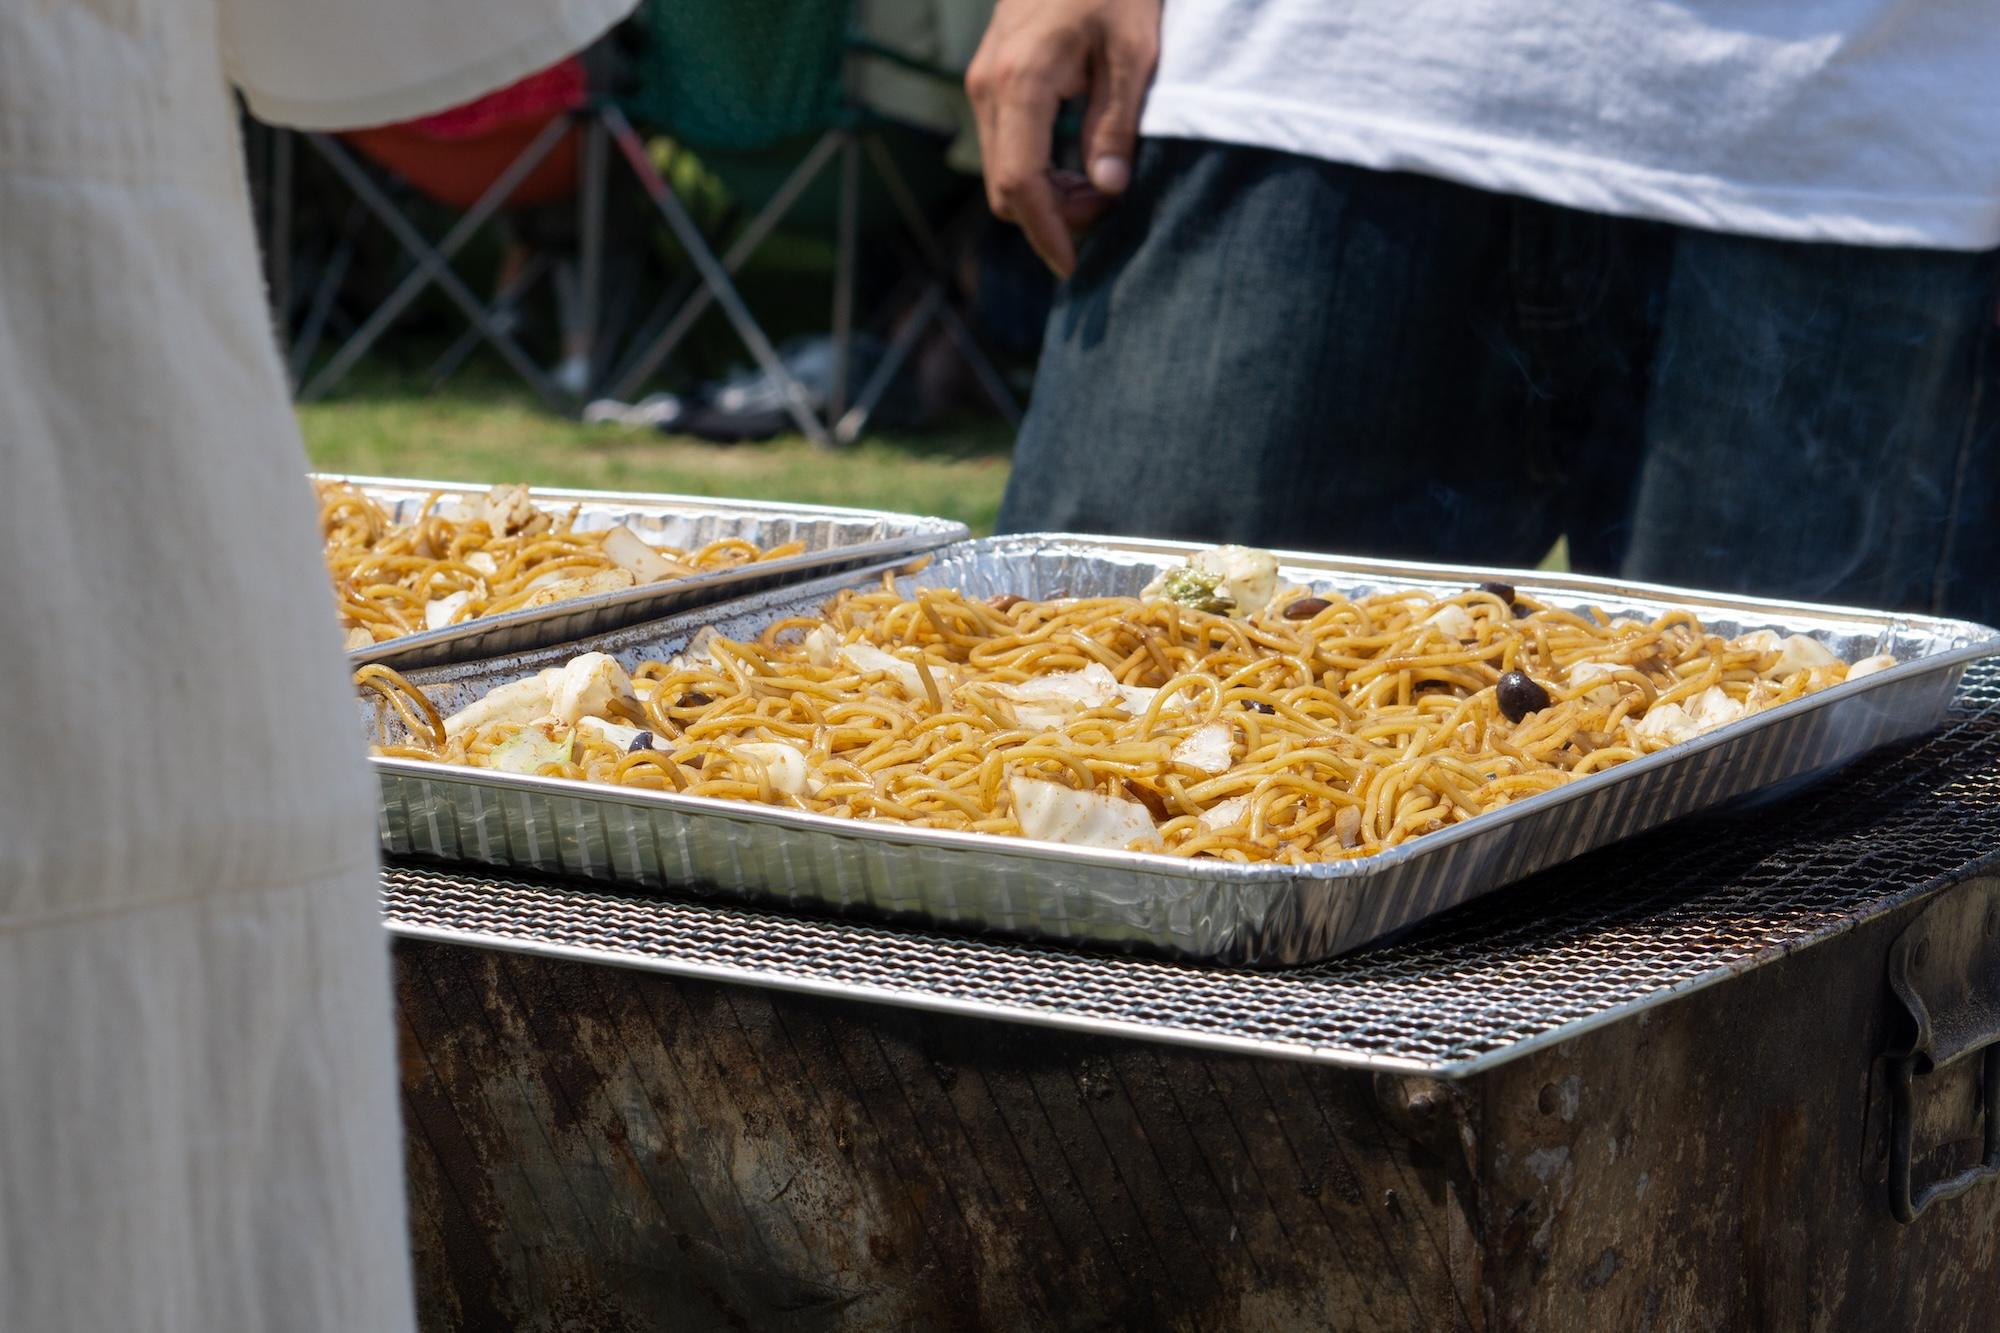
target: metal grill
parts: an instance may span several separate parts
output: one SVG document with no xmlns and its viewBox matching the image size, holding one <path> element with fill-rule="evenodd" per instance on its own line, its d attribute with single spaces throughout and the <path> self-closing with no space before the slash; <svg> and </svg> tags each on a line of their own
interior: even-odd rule
<svg viewBox="0 0 2000 1333">
<path fill-rule="evenodd" d="M 1435 919 L 1400 940 L 1326 963 L 1279 972 L 1233 971 L 835 920 L 798 918 L 694 901 L 623 896 L 568 884 L 466 874 L 410 863 L 384 870 L 384 903 L 390 929 L 400 934 L 867 1000 L 1357 1066 L 1463 1076 L 1830 937 L 2000 860 L 2000 661 L 1971 666 L 1944 729 L 1920 742 L 1880 752 L 1809 790 L 1677 825 L 1579 859 Z"/>
</svg>

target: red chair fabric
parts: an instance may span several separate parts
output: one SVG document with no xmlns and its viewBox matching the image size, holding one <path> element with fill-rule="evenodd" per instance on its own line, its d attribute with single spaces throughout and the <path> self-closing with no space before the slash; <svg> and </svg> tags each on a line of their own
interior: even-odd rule
<svg viewBox="0 0 2000 1333">
<path fill-rule="evenodd" d="M 430 198 L 458 209 L 468 209 L 551 121 L 584 104 L 587 90 L 583 63 L 574 56 L 507 87 L 460 106 L 418 120 L 342 134 L 342 139 L 370 158 L 393 171 Z M 510 208 L 549 202 L 574 194 L 578 184 L 579 133 L 568 131 L 507 199 Z"/>
</svg>

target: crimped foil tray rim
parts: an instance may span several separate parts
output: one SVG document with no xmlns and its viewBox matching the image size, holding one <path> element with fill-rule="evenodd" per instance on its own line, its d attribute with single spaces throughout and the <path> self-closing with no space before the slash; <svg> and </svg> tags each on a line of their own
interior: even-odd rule
<svg viewBox="0 0 2000 1333">
<path fill-rule="evenodd" d="M 908 512 L 798 502 L 666 492 L 600 490 L 529 485 L 530 497 L 579 503 L 609 504 L 634 509 L 659 508 L 725 510 L 753 510 L 808 517 L 889 518 L 961 527 L 965 525 L 954 520 Z M 311 480 L 349 484 L 358 488 L 410 491 L 418 495 L 439 492 L 464 495 L 483 492 L 500 483 L 425 479 L 313 471 L 307 474 Z"/>
<path fill-rule="evenodd" d="M 1460 582 L 1472 575 L 1516 583 L 1654 600 L 1699 603 L 1707 607 L 1777 612 L 1790 617 L 1837 619 L 1978 635 L 1982 651 L 1973 656 L 2000 655 L 2000 628 L 1946 617 L 1841 604 L 1794 601 L 1595 575 L 1501 566 L 1458 565 L 1263 547 L 1282 565 L 1318 566 L 1332 571 L 1369 573 L 1392 579 L 1406 576 L 1438 582 Z M 1078 546 L 1082 555 L 1096 552 L 1187 555 L 1215 548 L 1215 543 L 1064 532 L 1033 532 L 973 538 L 952 547 L 1001 549 L 1016 543 L 1041 548 L 1059 544 Z"/>
<path fill-rule="evenodd" d="M 1391 868 L 1638 778 L 1809 713 L 1903 681 L 1960 668 L 1968 662 L 2000 653 L 2000 631 L 1970 622 L 1927 616 L 1741 596 L 1582 575 L 1370 559 L 1276 550 L 1281 566 L 1458 582 L 1472 575 L 1510 576 L 1536 586 L 1685 603 L 1696 610 L 1722 609 L 1772 613 L 1772 617 L 1833 619 L 1981 637 L 1943 653 L 1929 654 L 1751 715 L 1696 737 L 1368 856 L 1306 865 L 1252 864 L 1113 849 L 1089 848 L 1032 839 L 868 821 L 762 804 L 563 778 L 510 774 L 420 760 L 376 756 L 370 760 L 386 776 L 567 797 L 640 809 L 665 809 L 689 815 L 716 815 L 873 841 L 1131 871 L 1246 889 L 1281 889 L 1310 883 L 1372 878 Z M 1044 550 L 1055 544 L 1076 545 L 1080 553 L 1178 554 L 1207 549 L 1207 544 L 1038 532 L 988 538 L 933 549 L 939 558 L 980 547 L 996 551 L 1017 543 Z M 785 588 L 791 598 L 862 585 L 901 563 L 889 562 Z M 676 613 L 661 620 L 727 613 L 732 604 L 721 603 Z"/>
<path fill-rule="evenodd" d="M 885 537 L 679 579 L 584 596 L 532 609 L 520 609 L 404 636 L 348 651 L 350 668 L 376 662 L 390 663 L 464 640 L 497 636 L 538 623 L 593 612 L 605 612 L 677 595 L 698 595 L 705 601 L 727 601 L 730 589 L 747 582 L 810 576 L 831 563 L 848 565 L 906 559 L 971 539 L 970 528 L 958 521 L 905 512 L 671 493 L 624 492 L 529 486 L 529 498 L 556 507 L 579 504 L 608 505 L 634 512 L 690 514 L 741 513 L 763 517 L 805 520 L 824 519 L 910 525 L 917 529 L 898 537 Z M 312 472 L 308 480 L 346 484 L 378 497 L 385 492 L 401 492 L 396 498 L 410 498 L 435 492 L 475 496 L 493 484 Z"/>
</svg>

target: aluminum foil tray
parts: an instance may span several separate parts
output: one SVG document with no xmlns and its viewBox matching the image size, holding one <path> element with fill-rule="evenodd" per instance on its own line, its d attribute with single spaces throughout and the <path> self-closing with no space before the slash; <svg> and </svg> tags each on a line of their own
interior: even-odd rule
<svg viewBox="0 0 2000 1333">
<path fill-rule="evenodd" d="M 1285 579 L 1354 595 L 1402 587 L 1453 589 L 1500 577 L 1550 602 L 1650 618 L 1669 606 L 1692 607 L 1713 630 L 1732 635 L 1760 628 L 1811 634 L 1848 660 L 1890 652 L 1899 664 L 1366 858 L 1308 867 L 1244 865 L 851 820 L 747 803 L 379 758 L 381 838 L 388 852 L 685 892 L 917 920 L 944 927 L 1145 950 L 1227 964 L 1270 966 L 1318 961 L 1371 942 L 1527 875 L 1682 815 L 1791 786 L 1938 725 L 1967 662 L 2000 650 L 2000 633 L 1963 622 L 1707 594 L 1577 577 L 1280 553 Z M 952 546 L 900 585 L 1028 596 L 1133 594 L 1196 545 L 1040 534 Z M 802 585 L 545 650 L 411 673 L 445 712 L 582 651 L 607 651 L 627 665 L 679 650 L 707 623 L 730 637 L 754 637 L 770 620 L 814 610 L 838 589 L 875 582 L 880 569 Z M 358 704 L 371 731 L 378 724 L 375 704 Z"/>
<path fill-rule="evenodd" d="M 381 661 L 399 670 L 523 651 L 599 633 L 810 578 L 903 558 L 967 538 L 970 530 L 955 521 L 882 511 L 672 495 L 530 488 L 536 506 L 561 512 L 577 507 L 576 528 L 588 531 L 626 524 L 651 544 L 691 548 L 732 536 L 767 547 L 800 540 L 807 546 L 802 554 L 733 569 L 578 598 L 544 607 L 504 613 L 376 644 L 349 653 L 352 666 Z M 384 504 L 399 521 L 413 518 L 432 494 L 447 500 L 485 495 L 488 485 L 318 474 L 314 480 L 347 482 Z"/>
</svg>

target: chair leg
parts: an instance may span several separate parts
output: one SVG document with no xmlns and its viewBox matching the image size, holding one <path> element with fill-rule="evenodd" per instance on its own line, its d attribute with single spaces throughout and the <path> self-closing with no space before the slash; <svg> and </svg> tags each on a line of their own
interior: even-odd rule
<svg viewBox="0 0 2000 1333">
<path fill-rule="evenodd" d="M 720 258 L 722 273 L 732 276 L 790 210 L 841 145 L 838 131 L 829 131 L 818 142 Z M 666 360 L 718 296 L 703 274 L 701 285 L 682 303 L 660 333 L 632 360 L 613 383 L 612 396 L 629 401 Z M 641 179 L 652 189 L 646 177 L 658 178 L 648 159 Z"/>
<path fill-rule="evenodd" d="M 270 212 L 269 261 L 270 299 L 276 314 L 276 327 L 283 332 L 290 329 L 293 189 L 295 142 L 292 130 L 270 126 Z"/>
<path fill-rule="evenodd" d="M 828 419 L 837 421 L 845 414 L 852 345 L 855 273 L 857 259 L 861 148 L 858 139 L 851 131 L 841 131 L 841 169 L 837 228 L 835 285 L 832 319 L 832 365 L 827 411 Z M 834 438 L 840 443 L 837 427 Z"/>
<path fill-rule="evenodd" d="M 495 295 L 490 308 L 496 318 L 512 312 L 552 264 L 545 255 L 537 253 Z M 430 389 L 435 392 L 458 370 L 483 339 L 478 327 L 469 327 L 433 363 L 428 372 Z"/>
<path fill-rule="evenodd" d="M 606 188 L 607 183 L 606 136 L 602 123 L 593 114 L 582 118 L 584 141 L 579 223 L 580 269 L 576 334 L 581 346 L 566 349 L 566 355 L 583 355 L 587 374 L 578 398 L 587 398 L 596 380 L 595 370 L 601 331 L 602 290 L 604 259 Z"/>
<path fill-rule="evenodd" d="M 313 133 L 307 139 L 379 218 L 416 261 L 416 267 L 298 395 L 303 400 L 314 399 L 343 377 L 426 286 L 434 281 L 509 364 L 554 411 L 564 406 L 536 365 L 505 332 L 494 326 L 489 312 L 450 267 L 448 262 L 553 148 L 569 127 L 566 119 L 553 120 L 489 187 L 435 248 L 428 243 L 344 149 L 327 136 Z"/>
<path fill-rule="evenodd" d="M 339 240 L 329 259 L 308 305 L 307 312 L 289 352 L 289 378 L 296 389 L 317 350 L 324 329 L 329 321 L 342 283 L 357 249 L 357 236 L 367 216 L 367 209 L 358 199 L 351 203 L 342 223 Z"/>
<path fill-rule="evenodd" d="M 886 191 L 939 283 L 950 279 L 949 267 L 942 244 L 920 209 L 896 165 L 876 135 L 868 135 L 865 141 L 872 165 L 883 182 Z M 1022 410 L 975 335 L 947 302 L 939 315 L 955 347 L 994 406 L 1013 425 L 1019 425 Z"/>
<path fill-rule="evenodd" d="M 857 440 L 879 402 L 893 383 L 923 332 L 946 306 L 943 283 L 933 280 L 927 284 L 916 309 L 894 336 L 882 360 L 863 387 L 855 403 L 835 424 L 834 437 L 837 444 L 848 445 Z"/>
<path fill-rule="evenodd" d="M 813 411 L 803 387 L 780 360 L 767 337 L 749 313 L 729 277 L 700 232 L 646 155 L 644 144 L 619 110 L 609 107 L 603 112 L 614 138 L 627 161 L 704 281 L 705 290 L 714 298 L 762 370 L 778 384 L 784 394 L 787 413 L 814 444 L 830 443 L 826 428 Z"/>
<path fill-rule="evenodd" d="M 989 400 L 1011 426 L 1019 427 L 1022 419 L 1022 409 L 966 321 L 946 302 L 940 309 L 939 320 Z"/>
</svg>

